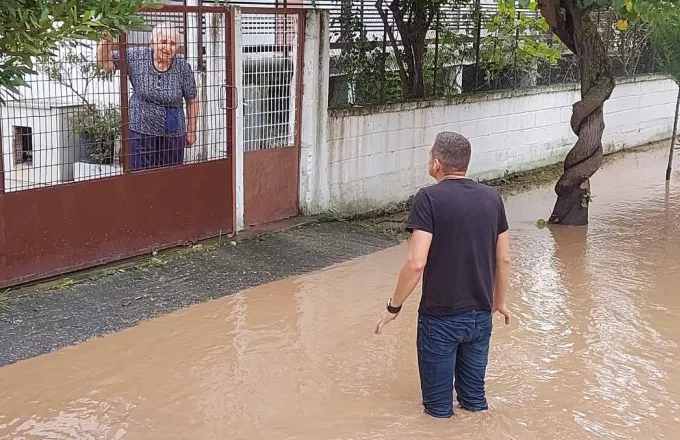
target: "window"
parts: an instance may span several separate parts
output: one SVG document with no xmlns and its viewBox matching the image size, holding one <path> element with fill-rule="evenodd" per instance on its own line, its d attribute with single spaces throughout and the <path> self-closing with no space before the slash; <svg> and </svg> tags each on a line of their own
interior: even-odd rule
<svg viewBox="0 0 680 440">
<path fill-rule="evenodd" d="M 33 161 L 33 135 L 31 127 L 15 126 L 13 128 L 13 144 L 15 164 L 18 165 L 24 164 L 31 165 Z"/>
</svg>

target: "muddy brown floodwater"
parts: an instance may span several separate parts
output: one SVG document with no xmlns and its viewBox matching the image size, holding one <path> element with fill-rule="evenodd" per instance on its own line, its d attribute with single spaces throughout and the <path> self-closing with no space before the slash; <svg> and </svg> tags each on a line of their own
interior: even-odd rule
<svg viewBox="0 0 680 440">
<path fill-rule="evenodd" d="M 554 198 L 550 187 L 512 197 L 506 202 L 513 229 L 514 273 L 512 279 L 513 324 L 505 328 L 497 317 L 488 375 L 489 412 L 477 415 L 460 411 L 450 420 L 435 420 L 422 414 L 414 344 L 417 298 L 410 299 L 402 316 L 378 336 L 372 335 L 373 325 L 393 287 L 406 247 L 401 246 L 308 275 L 271 284 L 189 308 L 121 332 L 0 369 L 0 437 L 10 439 L 458 439 L 675 439 L 680 428 L 680 211 L 680 172 L 667 192 L 664 183 L 665 158 L 664 149 L 629 154 L 604 168 L 592 181 L 595 194 L 589 231 L 574 229 L 538 230 L 535 221 L 547 217 Z"/>
</svg>

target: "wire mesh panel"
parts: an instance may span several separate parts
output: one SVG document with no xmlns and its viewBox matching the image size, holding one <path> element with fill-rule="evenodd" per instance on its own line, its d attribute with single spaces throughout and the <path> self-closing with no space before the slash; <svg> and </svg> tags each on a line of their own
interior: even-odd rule
<svg viewBox="0 0 680 440">
<path fill-rule="evenodd" d="M 122 90 L 123 99 L 123 143 L 125 147 L 121 161 L 125 169 L 135 172 L 170 166 L 176 166 L 228 157 L 229 131 L 229 113 L 233 106 L 230 72 L 227 61 L 230 49 L 228 33 L 230 29 L 222 12 L 178 12 L 174 11 L 154 11 L 144 15 L 149 30 L 128 35 L 128 39 L 117 46 L 126 48 L 125 53 L 112 46 L 106 49 L 113 68 L 118 68 L 128 81 Z"/>
<path fill-rule="evenodd" d="M 364 0 L 323 3 L 330 10 L 331 56 L 330 65 L 329 104 L 332 108 L 353 105 L 366 105 L 407 100 L 440 98 L 468 92 L 515 89 L 545 85 L 575 82 L 579 80 L 575 58 L 557 38 L 553 36 L 537 10 L 520 9 L 506 4 L 492 4 L 472 0 L 439 4 L 435 11 L 423 18 L 427 26 L 421 72 L 417 76 L 408 70 L 415 60 L 409 58 L 414 48 L 405 47 L 393 10 L 395 3 Z M 618 18 L 613 12 L 592 13 L 590 18 L 597 22 L 617 76 L 630 76 L 655 72 L 654 54 L 649 45 L 644 24 L 635 24 L 622 31 L 615 26 Z M 414 41 L 414 27 L 408 27 L 408 40 Z M 402 7 L 408 3 L 396 3 Z"/>
<path fill-rule="evenodd" d="M 3 151 L 4 190 L 14 191 L 115 176 L 131 171 L 192 163 L 228 157 L 229 111 L 234 105 L 232 82 L 227 61 L 231 40 L 226 34 L 231 29 L 222 12 L 191 12 L 175 10 L 142 13 L 147 25 L 145 30 L 135 31 L 115 42 L 109 40 L 80 42 L 59 47 L 54 56 L 38 64 L 37 73 L 26 78 L 27 86 L 20 88 L 18 94 L 10 96 L 0 114 Z M 126 84 L 121 84 L 120 77 L 127 78 Z"/>
<path fill-rule="evenodd" d="M 89 169 L 98 169 L 101 175 L 116 175 L 123 171 L 115 165 L 115 157 L 121 150 L 120 137 L 121 128 L 119 82 L 116 75 L 101 68 L 97 63 L 97 42 L 87 41 L 74 44 L 64 44 L 56 50 L 54 56 L 37 63 L 34 75 L 25 78 L 26 86 L 20 88 L 17 94 L 6 94 L 6 105 L 0 111 L 3 152 L 4 186 L 6 191 L 16 191 L 62 184 L 79 180 Z"/>
<path fill-rule="evenodd" d="M 244 225 L 248 227 L 290 217 L 298 214 L 299 140 L 301 89 L 301 72 L 304 35 L 304 10 L 249 8 L 243 11 L 241 22 L 242 47 L 238 48 L 242 53 L 243 115 L 243 159 Z"/>
<path fill-rule="evenodd" d="M 296 116 L 298 111 L 297 105 L 298 83 L 300 79 L 298 64 L 300 38 L 298 25 L 300 18 L 298 13 L 247 13 L 242 14 L 243 103 L 244 107 L 244 151 L 250 151 L 293 146 L 296 140 L 297 132 Z"/>
<path fill-rule="evenodd" d="M 29 86 L 22 89 L 0 109 L 2 122 L 0 210 L 0 287 L 47 277 L 232 232 L 235 224 L 234 197 L 234 163 L 231 159 L 235 98 L 233 83 L 232 16 L 229 7 L 168 6 L 144 14 L 148 27 L 117 39 L 63 45 L 52 58 L 38 65 L 36 75 L 26 78 Z"/>
</svg>

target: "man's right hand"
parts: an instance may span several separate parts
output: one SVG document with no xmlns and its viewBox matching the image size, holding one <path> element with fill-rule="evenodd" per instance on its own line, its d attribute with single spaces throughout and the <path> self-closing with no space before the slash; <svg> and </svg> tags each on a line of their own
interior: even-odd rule
<svg viewBox="0 0 680 440">
<path fill-rule="evenodd" d="M 391 312 L 386 312 L 383 316 L 378 322 L 374 331 L 374 334 L 381 334 L 382 330 L 386 324 L 387 324 L 395 319 L 398 315 L 398 313 L 394 314 L 390 313 Z"/>
<path fill-rule="evenodd" d="M 493 314 L 497 312 L 501 314 L 504 318 L 505 324 L 510 325 L 511 315 L 505 303 L 502 304 L 494 304 Z"/>
</svg>

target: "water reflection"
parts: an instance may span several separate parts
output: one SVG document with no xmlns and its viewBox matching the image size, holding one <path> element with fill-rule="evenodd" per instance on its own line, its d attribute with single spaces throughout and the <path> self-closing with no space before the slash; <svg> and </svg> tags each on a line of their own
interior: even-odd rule
<svg viewBox="0 0 680 440">
<path fill-rule="evenodd" d="M 380 338 L 371 334 L 374 321 L 392 290 L 406 248 L 402 246 L 295 279 L 286 280 L 180 311 L 113 335 L 0 369 L 0 439 L 170 439 L 174 438 L 285 439 L 435 439 L 455 437 L 462 439 L 673 439 L 679 418 L 680 349 L 678 345 L 680 301 L 677 284 L 680 279 L 680 176 L 666 188 L 659 170 L 665 168 L 664 150 L 631 154 L 608 166 L 593 179 L 594 201 L 589 229 L 552 228 L 538 231 L 535 220 L 546 215 L 554 199 L 551 189 L 541 189 L 509 198 L 507 206 L 513 229 L 514 271 L 512 281 L 514 326 L 495 328 L 488 377 L 490 412 L 483 414 L 458 413 L 452 420 L 434 420 L 422 414 L 415 353 L 415 297 L 400 317 Z"/>
</svg>

